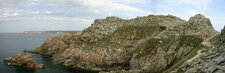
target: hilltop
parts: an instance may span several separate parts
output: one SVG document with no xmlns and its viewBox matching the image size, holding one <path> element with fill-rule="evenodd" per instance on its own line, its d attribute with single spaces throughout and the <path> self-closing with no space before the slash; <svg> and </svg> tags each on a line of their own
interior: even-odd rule
<svg viewBox="0 0 225 73">
<path fill-rule="evenodd" d="M 191 54 L 196 52 L 200 49 L 207 47 L 202 43 L 220 33 L 215 31 L 209 19 L 200 14 L 197 14 L 186 21 L 175 16 L 169 15 L 153 15 L 145 16 L 127 20 L 128 19 L 122 19 L 118 17 L 107 17 L 104 19 L 96 19 L 93 24 L 89 27 L 81 31 L 81 33 L 71 34 L 66 34 L 62 37 L 63 36 L 57 36 L 50 39 L 46 39 L 45 43 L 40 47 L 31 51 L 30 52 L 48 55 L 52 56 L 52 61 L 57 64 L 63 64 L 61 65 L 77 68 L 93 70 L 102 71 L 110 71 L 127 72 L 124 70 L 128 70 L 130 72 L 163 72 L 167 70 L 172 71 L 180 66 L 187 60 L 195 56 L 197 54 Z"/>
</svg>

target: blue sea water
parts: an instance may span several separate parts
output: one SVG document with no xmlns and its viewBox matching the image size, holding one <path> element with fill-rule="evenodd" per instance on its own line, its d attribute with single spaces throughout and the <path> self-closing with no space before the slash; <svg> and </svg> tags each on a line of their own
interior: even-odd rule
<svg viewBox="0 0 225 73">
<path fill-rule="evenodd" d="M 51 62 L 51 58 L 48 56 L 41 55 L 32 53 L 24 53 L 23 50 L 31 50 L 41 46 L 47 38 L 51 38 L 54 36 L 60 36 L 60 34 L 39 34 L 25 33 L 27 34 L 19 33 L 0 33 L 0 73 L 96 73 L 96 72 L 85 70 L 78 69 L 67 67 L 65 67 L 61 65 L 54 64 Z M 11 56 L 15 58 L 16 52 L 20 52 L 24 55 L 32 55 L 33 59 L 39 64 L 45 64 L 45 68 L 43 69 L 28 69 L 21 67 L 10 66 L 3 62 L 4 58 Z"/>
</svg>

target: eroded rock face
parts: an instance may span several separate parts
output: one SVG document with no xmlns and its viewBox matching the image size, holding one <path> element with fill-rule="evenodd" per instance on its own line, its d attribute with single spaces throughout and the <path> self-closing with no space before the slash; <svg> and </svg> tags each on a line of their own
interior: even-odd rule
<svg viewBox="0 0 225 73">
<path fill-rule="evenodd" d="M 150 16 L 139 17 L 130 20 L 126 20 L 116 17 L 108 17 L 105 19 L 96 19 L 92 25 L 88 28 L 82 31 L 80 35 L 74 36 L 69 35 L 65 35 L 62 37 L 55 37 L 50 40 L 48 38 L 46 41 L 41 47 L 31 51 L 32 52 L 34 52 L 42 54 L 51 55 L 54 63 L 58 64 L 62 64 L 66 66 L 69 66 L 81 68 L 95 70 L 112 70 L 125 69 L 129 69 L 129 61 L 132 55 L 136 50 L 137 49 L 134 45 L 143 41 L 139 41 L 139 40 L 143 40 L 147 37 L 155 36 L 162 31 L 167 30 L 165 29 L 171 28 L 179 24 L 181 24 L 185 22 L 185 21 L 181 19 L 174 16 L 168 15 L 169 16 L 157 15 L 148 15 Z M 63 48 L 62 45 L 66 45 Z M 71 39 L 72 36 L 72 41 Z M 163 26 L 163 30 L 162 29 Z"/>
<path fill-rule="evenodd" d="M 108 17 L 105 19 L 98 19 L 88 28 L 82 31 L 81 35 L 76 38 L 80 38 L 78 40 L 74 40 L 73 44 L 70 45 L 70 48 L 76 50 L 73 50 L 74 55 L 73 55 L 69 57 L 63 55 L 65 54 L 57 54 L 53 57 L 53 61 L 58 64 L 70 65 L 70 66 L 82 68 L 86 69 L 99 70 L 110 70 L 125 69 L 129 69 L 129 61 L 132 55 L 132 53 L 134 53 L 137 48 L 133 47 L 138 41 L 147 37 L 155 36 L 156 35 L 162 31 L 160 27 L 163 26 L 167 29 L 179 24 L 184 23 L 184 20 L 178 18 L 173 16 L 164 16 L 158 15 L 160 16 L 149 15 L 151 16 L 138 17 L 134 19 L 128 20 L 121 19 L 117 17 Z M 59 59 L 62 58 L 63 56 L 63 59 Z"/>
<path fill-rule="evenodd" d="M 183 57 L 200 44 L 201 44 L 202 40 L 218 33 L 214 29 L 211 24 L 209 20 L 203 16 L 198 14 L 198 15 L 191 17 L 189 21 L 185 21 L 177 17 L 169 15 L 166 16 L 162 15 L 151 15 L 142 17 L 138 17 L 134 19 L 126 20 L 116 17 L 108 17 L 105 19 L 96 19 L 92 25 L 86 29 L 81 32 L 81 34 L 75 36 L 73 35 L 64 35 L 64 37 L 55 37 L 50 40 L 48 38 L 46 41 L 41 47 L 31 51 L 37 53 L 51 55 L 52 57 L 52 61 L 57 64 L 62 64 L 68 66 L 79 68 L 94 70 L 105 70 L 112 71 L 110 70 L 132 69 L 140 69 L 144 72 L 161 72 L 166 69 L 175 62 Z"/>
<path fill-rule="evenodd" d="M 218 35 L 211 39 L 212 40 L 208 42 L 213 45 L 210 47 L 203 48 L 202 55 L 201 53 L 200 57 L 195 59 L 191 62 L 186 62 L 183 64 L 178 68 L 174 71 L 173 71 L 174 73 L 177 72 L 194 73 L 200 73 L 198 72 L 207 73 L 224 73 L 225 71 L 225 44 L 224 33 L 225 33 L 224 31 L 225 27 L 221 32 L 222 33 Z"/>
<path fill-rule="evenodd" d="M 224 39 L 225 39 L 225 25 L 224 27 L 221 31 L 221 38 Z"/>
<path fill-rule="evenodd" d="M 44 44 L 39 48 L 29 51 L 28 52 L 38 53 L 52 56 L 58 53 L 60 53 L 64 52 L 64 50 L 68 49 L 70 45 L 74 38 L 71 37 L 73 36 L 77 36 L 76 34 L 74 35 L 68 34 L 64 34 L 63 38 L 62 36 L 56 36 L 49 40 L 48 37 L 46 40 Z"/>
<path fill-rule="evenodd" d="M 162 72 L 166 69 L 168 68 L 179 60 L 186 55 L 192 50 L 199 47 L 198 46 L 202 43 L 204 39 L 216 34 L 219 33 L 215 31 L 210 22 L 209 19 L 204 17 L 203 15 L 198 14 L 192 17 L 191 17 L 189 21 L 183 24 L 178 25 L 174 27 L 164 31 L 160 33 L 156 37 L 150 38 L 145 42 L 144 42 L 138 46 L 139 50 L 134 53 L 133 56 L 130 61 L 130 65 L 131 69 L 137 69 L 135 68 L 141 69 L 147 72 L 154 72 L 152 73 Z"/>
<path fill-rule="evenodd" d="M 14 59 L 11 57 L 5 58 L 4 61 L 5 62 L 9 64 L 10 65 L 18 66 L 22 66 L 28 68 L 35 69 L 39 69 L 44 68 L 44 64 L 38 64 L 33 60 L 31 55 L 22 56 L 20 52 L 17 52 L 16 54 L 16 58 Z"/>
</svg>

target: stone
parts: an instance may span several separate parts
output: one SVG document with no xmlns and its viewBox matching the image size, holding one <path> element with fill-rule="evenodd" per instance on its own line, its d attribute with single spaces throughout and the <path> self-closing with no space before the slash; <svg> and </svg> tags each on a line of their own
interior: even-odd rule
<svg viewBox="0 0 225 73">
<path fill-rule="evenodd" d="M 182 69 L 185 71 L 183 72 L 190 73 L 190 71 L 194 71 L 198 73 L 199 72 L 210 73 L 214 72 L 212 73 L 224 73 L 225 71 L 225 53 L 224 55 L 225 49 L 225 45 L 223 41 L 224 41 L 223 34 L 224 36 L 224 31 L 225 27 L 222 31 L 221 29 L 221 33 L 210 39 L 209 39 L 208 43 L 212 45 L 210 46 L 215 46 L 213 47 L 206 47 L 202 49 L 206 51 L 202 51 L 202 55 L 198 56 L 200 57 L 196 59 L 195 62 L 189 63 L 189 66 L 188 64 L 184 64 L 182 65 L 178 68 L 176 68 L 180 70 Z"/>
<path fill-rule="evenodd" d="M 31 55 L 22 56 L 20 52 L 18 52 L 16 53 L 16 57 L 14 60 L 11 56 L 9 57 L 4 59 L 4 62 L 8 63 L 8 65 L 18 66 L 22 66 L 27 68 L 36 69 L 40 69 L 44 68 L 44 64 L 35 64 L 37 63 L 33 60 Z"/>
<path fill-rule="evenodd" d="M 63 37 L 59 36 L 54 37 L 51 39 L 46 39 L 45 43 L 41 47 L 31 51 L 32 52 L 36 52 L 40 54 L 48 55 L 52 56 L 52 61 L 57 64 L 61 64 L 65 66 L 70 66 L 76 68 L 105 71 L 120 72 L 120 70 L 128 70 L 124 72 L 136 72 L 135 68 L 136 69 L 141 72 L 153 72 L 160 73 L 167 69 L 181 59 L 191 52 L 192 50 L 197 48 L 202 43 L 204 39 L 218 34 L 214 29 L 209 19 L 200 14 L 197 14 L 186 21 L 174 16 L 170 15 L 152 15 L 134 18 L 135 19 L 122 19 L 114 16 L 103 19 L 96 19 L 93 24 L 89 27 L 76 34 L 65 34 Z M 195 66 L 198 67 L 192 70 L 197 70 L 202 66 Z"/>
</svg>

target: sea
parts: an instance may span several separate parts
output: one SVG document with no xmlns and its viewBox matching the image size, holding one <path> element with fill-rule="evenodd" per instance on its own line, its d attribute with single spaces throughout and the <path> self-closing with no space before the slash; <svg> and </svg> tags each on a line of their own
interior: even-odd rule
<svg viewBox="0 0 225 73">
<path fill-rule="evenodd" d="M 61 65 L 55 64 L 51 62 L 51 58 L 50 56 L 40 55 L 41 54 L 27 53 L 29 52 L 24 53 L 23 50 L 31 50 L 39 47 L 45 42 L 46 38 L 51 38 L 55 36 L 60 36 L 60 34 L 46 33 L 9 33 L 0 33 L 0 73 L 98 73 L 98 72 L 87 70 L 78 69 L 69 67 L 66 67 Z M 45 64 L 45 68 L 43 69 L 28 69 L 23 67 L 15 66 L 8 65 L 8 64 L 3 62 L 4 58 L 10 57 L 11 55 L 14 59 L 16 55 L 16 52 L 21 52 L 23 56 L 24 55 L 32 55 L 33 59 L 39 64 Z"/>
</svg>

